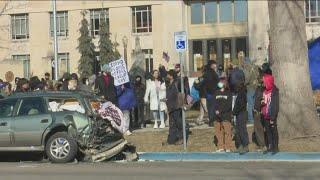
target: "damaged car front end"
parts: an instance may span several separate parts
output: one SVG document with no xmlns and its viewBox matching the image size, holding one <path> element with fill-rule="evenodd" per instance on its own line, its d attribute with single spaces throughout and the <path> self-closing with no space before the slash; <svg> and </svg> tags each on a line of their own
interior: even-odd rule
<svg viewBox="0 0 320 180">
<path fill-rule="evenodd" d="M 53 112 L 53 116 L 62 124 L 66 127 L 67 133 L 77 144 L 77 158 L 80 160 L 90 162 L 99 162 L 108 160 L 115 161 L 121 160 L 130 161 L 134 161 L 138 159 L 135 146 L 129 143 L 125 140 L 123 135 L 120 131 L 113 127 L 111 123 L 111 119 L 102 118 L 93 107 L 93 103 L 97 103 L 101 104 L 104 102 L 94 96 L 85 96 L 81 95 L 74 99 L 78 100 L 79 108 L 77 107 L 70 111 L 70 110 Z M 63 102 L 70 101 L 71 97 L 64 97 L 59 99 Z M 60 162 L 54 160 L 51 155 L 49 158 L 54 162 Z M 55 102 L 60 100 L 53 99 Z M 47 151 L 47 155 L 49 153 L 52 151 Z M 78 110 L 82 108 L 85 110 Z M 57 122 L 56 125 L 60 123 Z"/>
</svg>

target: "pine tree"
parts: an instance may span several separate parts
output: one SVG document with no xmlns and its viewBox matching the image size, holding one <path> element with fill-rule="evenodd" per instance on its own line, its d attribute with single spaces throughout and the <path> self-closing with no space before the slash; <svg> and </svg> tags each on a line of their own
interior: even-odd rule
<svg viewBox="0 0 320 180">
<path fill-rule="evenodd" d="M 79 44 L 77 48 L 79 51 L 79 52 L 81 55 L 78 66 L 78 71 L 80 75 L 81 78 L 88 77 L 92 75 L 93 73 L 93 67 L 95 55 L 94 54 L 95 50 L 94 52 L 95 47 L 92 41 L 92 37 L 89 34 L 89 30 L 88 26 L 89 26 L 88 22 L 85 17 L 86 12 L 84 11 L 80 14 L 82 14 L 83 18 L 81 22 L 81 26 L 79 30 L 81 35 L 80 36 L 78 39 Z"/>
<path fill-rule="evenodd" d="M 101 22 L 100 26 L 99 34 L 100 38 L 99 40 L 100 58 L 100 63 L 101 65 L 106 64 L 117 59 L 113 49 L 114 49 L 114 46 L 111 40 L 110 39 L 110 34 L 108 26 L 106 21 L 104 20 L 106 19 L 103 19 L 99 21 Z M 104 17 L 104 14 L 102 14 L 102 17 Z"/>
</svg>

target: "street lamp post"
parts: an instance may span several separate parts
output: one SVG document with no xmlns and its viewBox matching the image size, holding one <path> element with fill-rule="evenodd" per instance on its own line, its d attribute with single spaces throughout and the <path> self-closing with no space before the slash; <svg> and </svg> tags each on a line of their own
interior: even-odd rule
<svg viewBox="0 0 320 180">
<path fill-rule="evenodd" d="M 54 75 L 55 80 L 58 80 L 58 50 L 57 33 L 57 28 L 56 13 L 57 13 L 56 10 L 56 0 L 52 0 L 53 8 L 53 29 L 54 33 L 53 31 L 54 37 L 54 71 L 55 69 L 54 73 L 55 77 Z"/>
<path fill-rule="evenodd" d="M 124 48 L 124 59 L 126 63 L 127 68 L 128 67 L 127 56 L 127 49 L 128 39 L 125 35 L 122 39 L 123 44 Z"/>
</svg>

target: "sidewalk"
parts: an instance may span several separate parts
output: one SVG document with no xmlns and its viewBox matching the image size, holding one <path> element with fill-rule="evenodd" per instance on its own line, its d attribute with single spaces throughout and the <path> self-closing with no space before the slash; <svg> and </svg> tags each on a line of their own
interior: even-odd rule
<svg viewBox="0 0 320 180">
<path fill-rule="evenodd" d="M 188 153 L 180 152 L 182 153 L 168 152 L 148 152 L 146 153 L 139 153 L 139 161 L 173 161 L 171 162 L 178 161 L 199 161 L 197 162 L 203 161 L 207 162 L 214 161 L 268 161 L 301 161 L 320 162 L 320 153 L 316 152 L 295 153 L 293 152 L 280 152 L 274 155 L 270 154 L 264 154 L 260 152 L 250 152 L 241 156 L 237 153 L 212 153 L 200 152 Z"/>
</svg>

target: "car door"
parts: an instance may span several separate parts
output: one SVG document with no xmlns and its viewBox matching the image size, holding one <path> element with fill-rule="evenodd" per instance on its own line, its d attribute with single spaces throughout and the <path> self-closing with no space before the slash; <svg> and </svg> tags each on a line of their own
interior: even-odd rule
<svg viewBox="0 0 320 180">
<path fill-rule="evenodd" d="M 52 123 L 52 118 L 51 113 L 49 113 L 44 100 L 42 97 L 33 97 L 29 98 L 23 98 L 19 103 L 19 107 L 14 119 L 13 127 L 14 133 L 14 144 L 16 147 L 37 146 L 41 146 L 42 137 L 43 133 L 48 126 Z"/>
<path fill-rule="evenodd" d="M 12 130 L 13 114 L 14 109 L 16 104 L 18 100 L 16 99 L 8 99 L 4 100 L 1 100 L 0 103 L 0 147 L 7 147 L 12 146 L 12 140 L 13 134 Z"/>
</svg>

